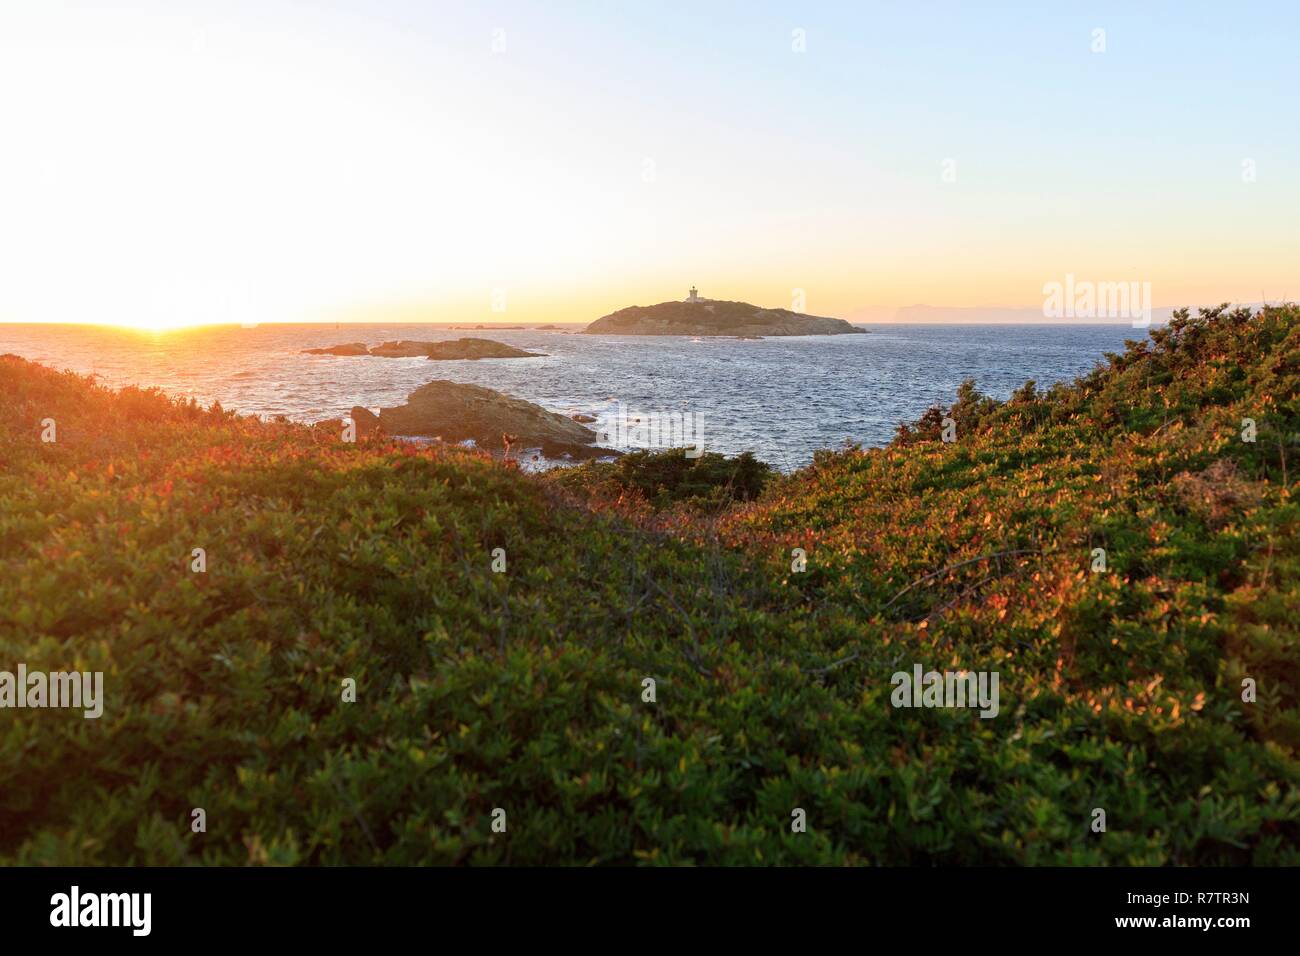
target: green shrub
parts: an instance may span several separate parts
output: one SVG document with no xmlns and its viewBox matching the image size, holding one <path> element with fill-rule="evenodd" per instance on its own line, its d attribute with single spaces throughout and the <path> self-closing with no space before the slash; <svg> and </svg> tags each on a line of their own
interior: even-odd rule
<svg viewBox="0 0 1300 956">
<path fill-rule="evenodd" d="M 554 473 L 553 477 L 563 487 L 595 490 L 607 495 L 633 493 L 643 498 L 654 508 L 661 509 L 680 503 L 698 510 L 716 510 L 736 502 L 752 501 L 759 496 L 773 474 L 771 467 L 759 461 L 749 451 L 730 458 L 719 453 L 705 452 L 694 458 L 687 457 L 681 448 L 656 451 L 638 450 L 626 454 L 611 462 L 598 462 Z"/>
</svg>

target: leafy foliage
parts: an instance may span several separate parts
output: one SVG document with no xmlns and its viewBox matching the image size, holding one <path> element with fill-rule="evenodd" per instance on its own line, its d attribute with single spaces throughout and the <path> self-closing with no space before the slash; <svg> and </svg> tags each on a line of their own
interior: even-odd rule
<svg viewBox="0 0 1300 956">
<path fill-rule="evenodd" d="M 583 490 L 587 493 L 615 497 L 626 494 L 639 496 L 656 509 L 662 509 L 681 502 L 697 510 L 719 509 L 736 502 L 756 500 L 774 473 L 771 467 L 759 461 L 749 452 L 730 458 L 718 453 L 704 452 L 694 458 L 687 457 L 683 448 L 656 450 L 635 450 L 611 462 L 596 462 L 581 468 L 552 472 L 552 476 L 560 487 Z"/>
</svg>

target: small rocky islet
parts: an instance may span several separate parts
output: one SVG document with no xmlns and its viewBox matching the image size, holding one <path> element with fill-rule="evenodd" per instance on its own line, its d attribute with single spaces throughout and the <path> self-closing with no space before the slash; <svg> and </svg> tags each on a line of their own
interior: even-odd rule
<svg viewBox="0 0 1300 956">
<path fill-rule="evenodd" d="M 595 446 L 596 433 L 573 418 L 549 411 L 533 403 L 481 386 L 436 379 L 415 389 L 403 406 L 381 408 L 377 415 L 365 407 L 355 406 L 350 413 L 359 438 L 379 432 L 390 436 L 435 438 L 445 442 L 456 443 L 472 440 L 477 447 L 494 453 L 536 447 L 548 459 L 569 458 L 579 460 L 619 455 L 616 450 Z"/>
<path fill-rule="evenodd" d="M 543 353 L 531 352 L 491 340 L 473 337 L 463 337 L 455 340 L 438 342 L 414 340 L 393 340 L 371 347 L 359 342 L 303 350 L 303 354 L 346 356 L 360 356 L 365 355 L 389 358 L 424 357 L 431 360 L 475 360 L 487 358 L 515 358 L 544 357 Z"/>
</svg>

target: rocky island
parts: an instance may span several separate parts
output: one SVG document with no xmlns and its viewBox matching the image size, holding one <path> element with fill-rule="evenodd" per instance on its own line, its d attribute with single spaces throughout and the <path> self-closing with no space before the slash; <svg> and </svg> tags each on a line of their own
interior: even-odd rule
<svg viewBox="0 0 1300 956">
<path fill-rule="evenodd" d="M 366 355 L 391 358 L 414 357 L 425 357 L 432 360 L 449 360 L 466 359 L 544 357 L 543 353 L 534 353 L 490 340 L 472 337 L 463 337 L 456 340 L 435 342 L 414 340 L 400 340 L 388 341 L 369 348 L 363 343 L 350 343 L 327 347 L 302 350 L 307 354 L 325 354 L 345 356 Z"/>
<path fill-rule="evenodd" d="M 377 416 L 364 407 L 354 407 L 350 413 L 360 437 L 380 429 L 390 436 L 413 436 L 437 438 L 447 442 L 474 441 L 477 447 L 494 452 L 511 449 L 540 448 L 544 457 L 582 459 L 618 455 L 617 451 L 595 446 L 596 433 L 570 418 L 485 387 L 436 379 L 410 393 L 406 405 L 381 409 Z"/>
<path fill-rule="evenodd" d="M 304 349 L 303 354 L 325 354 L 343 356 L 369 355 L 369 350 L 365 343 L 357 342 L 317 348 Z"/>
<path fill-rule="evenodd" d="M 490 340 L 471 337 L 464 337 L 454 341 L 431 343 L 427 358 L 433 360 L 544 357 L 542 353 L 535 353 Z"/>
<path fill-rule="evenodd" d="M 384 342 L 370 349 L 369 354 L 380 357 L 394 358 L 417 357 L 427 357 L 434 343 L 425 341 L 407 340 L 396 340 Z"/>
<path fill-rule="evenodd" d="M 595 320 L 583 331 L 587 334 L 657 335 L 720 336 L 748 338 L 766 336 L 866 334 L 864 330 L 842 319 L 808 315 L 784 309 L 769 309 L 738 301 L 711 300 L 699 296 L 693 287 L 684 301 L 670 301 L 648 306 L 634 306 L 622 309 Z"/>
</svg>

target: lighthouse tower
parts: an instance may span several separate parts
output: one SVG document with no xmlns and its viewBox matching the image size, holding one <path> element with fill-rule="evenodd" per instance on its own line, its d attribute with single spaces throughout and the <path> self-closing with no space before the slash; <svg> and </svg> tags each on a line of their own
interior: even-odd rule
<svg viewBox="0 0 1300 956">
<path fill-rule="evenodd" d="M 689 295 L 685 301 L 689 303 L 694 303 L 702 301 L 698 294 L 697 290 L 693 285 L 689 291 Z"/>
</svg>

